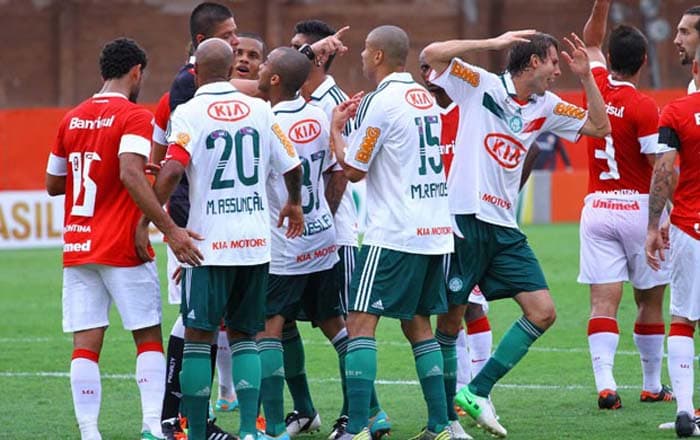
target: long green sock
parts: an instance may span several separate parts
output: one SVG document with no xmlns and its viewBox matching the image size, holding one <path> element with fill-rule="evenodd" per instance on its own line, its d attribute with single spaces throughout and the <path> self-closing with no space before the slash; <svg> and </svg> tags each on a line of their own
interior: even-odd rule
<svg viewBox="0 0 700 440">
<path fill-rule="evenodd" d="M 230 348 L 232 356 L 232 378 L 239 403 L 240 417 L 240 437 L 243 438 L 250 433 L 253 437 L 257 439 L 256 421 L 258 413 L 258 404 L 261 381 L 261 363 L 257 345 L 253 339 L 237 339 L 230 342 Z"/>
<path fill-rule="evenodd" d="M 456 350 L 457 336 L 449 336 L 436 329 L 435 337 L 440 347 L 444 362 L 443 367 L 444 383 L 446 398 L 448 420 L 453 421 L 459 419 L 454 409 L 454 398 L 456 393 L 457 375 L 457 352 Z"/>
<path fill-rule="evenodd" d="M 345 375 L 345 360 L 347 352 L 347 348 L 348 340 L 347 331 L 344 327 L 331 341 L 338 355 L 339 370 L 341 382 L 341 386 L 343 401 L 340 415 L 347 415 L 348 408 L 347 389 Z"/>
<path fill-rule="evenodd" d="M 185 341 L 183 352 L 182 368 L 180 374 L 180 380 L 182 396 L 181 405 L 188 418 L 189 438 L 193 440 L 205 440 L 211 379 L 210 356 L 210 344 Z"/>
<path fill-rule="evenodd" d="M 284 402 L 283 398 L 284 388 L 284 380 L 283 351 L 281 341 L 275 338 L 266 338 L 258 340 L 258 348 L 260 351 L 260 358 L 262 370 L 261 395 L 263 405 L 266 419 L 266 433 L 275 436 L 281 434 L 286 428 L 284 417 Z"/>
<path fill-rule="evenodd" d="M 471 392 L 483 397 L 487 397 L 490 393 L 495 383 L 511 370 L 525 355 L 532 344 L 542 335 L 544 331 L 533 324 L 533 323 L 523 316 L 515 322 L 503 337 L 496 350 L 480 372 L 468 385 Z"/>
<path fill-rule="evenodd" d="M 370 396 L 376 376 L 377 364 L 376 339 L 367 337 L 357 337 L 349 340 L 345 362 L 346 368 L 346 378 L 348 398 L 348 413 L 349 421 L 347 429 L 348 433 L 357 434 L 368 425 Z"/>
<path fill-rule="evenodd" d="M 448 423 L 446 404 L 445 389 L 443 371 L 443 359 L 440 347 L 435 339 L 430 339 L 412 344 L 412 348 L 415 360 L 416 368 L 428 411 L 428 421 L 427 426 L 428 430 L 437 433 L 441 432 Z"/>
<path fill-rule="evenodd" d="M 303 343 L 297 329 L 295 328 L 284 332 L 282 342 L 283 346 L 285 378 L 294 403 L 294 409 L 305 415 L 312 415 L 316 413 L 310 393 L 305 370 L 305 357 Z"/>
</svg>

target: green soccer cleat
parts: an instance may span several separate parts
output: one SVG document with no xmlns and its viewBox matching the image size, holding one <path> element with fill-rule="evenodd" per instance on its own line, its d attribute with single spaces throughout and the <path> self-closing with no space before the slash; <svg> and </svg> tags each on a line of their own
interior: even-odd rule
<svg viewBox="0 0 700 440">
<path fill-rule="evenodd" d="M 390 433 L 392 425 L 390 420 L 388 416 L 384 410 L 380 410 L 377 414 L 369 418 L 368 428 L 371 436 L 372 440 L 378 440 Z"/>
<path fill-rule="evenodd" d="M 151 431 L 145 430 L 141 432 L 141 440 L 164 440 L 164 438 L 163 437 L 159 437 L 151 433 Z"/>
<path fill-rule="evenodd" d="M 493 407 L 491 403 L 487 398 L 479 396 L 471 392 L 467 385 L 459 391 L 455 397 L 455 403 L 465 411 L 469 416 L 475 420 L 478 426 L 493 435 L 499 437 L 507 437 L 507 431 L 498 421 Z"/>
</svg>

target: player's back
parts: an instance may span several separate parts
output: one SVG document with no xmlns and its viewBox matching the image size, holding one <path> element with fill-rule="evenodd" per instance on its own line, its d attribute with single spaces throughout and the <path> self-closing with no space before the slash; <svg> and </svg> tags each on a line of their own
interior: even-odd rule
<svg viewBox="0 0 700 440">
<path fill-rule="evenodd" d="M 68 163 L 66 186 L 64 241 L 64 265 L 98 263 L 119 266 L 130 266 L 142 263 L 133 250 L 133 236 L 135 226 L 141 214 L 122 183 L 120 177 L 120 163 L 119 154 L 126 152 L 144 155 L 147 160 L 150 150 L 150 135 L 153 117 L 151 113 L 118 94 L 98 94 L 80 104 L 65 116 L 57 142 Z"/>
<path fill-rule="evenodd" d="M 628 82 L 614 80 L 603 66 L 598 66 L 593 69 L 594 76 L 606 105 L 606 109 L 612 130 L 610 135 L 603 138 L 588 138 L 589 179 L 588 192 L 620 192 L 624 194 L 648 194 L 652 171 L 652 167 L 645 154 L 653 154 L 656 148 L 658 108 L 652 98 L 638 91 L 634 85 Z"/>
</svg>

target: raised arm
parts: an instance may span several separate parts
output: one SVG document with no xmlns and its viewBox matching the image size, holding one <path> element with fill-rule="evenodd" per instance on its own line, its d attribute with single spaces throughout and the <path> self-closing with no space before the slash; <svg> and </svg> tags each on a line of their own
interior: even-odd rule
<svg viewBox="0 0 700 440">
<path fill-rule="evenodd" d="M 435 42 L 428 45 L 423 52 L 426 62 L 437 72 L 441 72 L 445 70 L 453 58 L 465 56 L 469 52 L 488 50 L 499 50 L 507 48 L 516 43 L 529 41 L 528 38 L 537 32 L 534 30 L 522 30 L 518 31 L 509 31 L 497 37 L 479 40 L 451 40 L 440 42 Z"/>
<path fill-rule="evenodd" d="M 583 29 L 583 37 L 590 60 L 598 62 L 605 63 L 605 58 L 602 52 L 602 46 L 605 38 L 608 16 L 611 0 L 596 0 L 591 11 L 591 13 Z"/>
</svg>

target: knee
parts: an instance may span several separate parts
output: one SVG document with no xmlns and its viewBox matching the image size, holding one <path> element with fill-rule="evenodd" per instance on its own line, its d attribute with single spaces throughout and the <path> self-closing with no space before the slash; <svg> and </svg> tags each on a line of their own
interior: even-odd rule
<svg viewBox="0 0 700 440">
<path fill-rule="evenodd" d="M 437 327 L 440 332 L 446 335 L 453 336 L 457 336 L 462 326 L 462 320 L 465 313 L 464 306 L 455 307 L 451 306 L 447 313 L 439 316 L 437 320 Z"/>
<path fill-rule="evenodd" d="M 529 311 L 525 314 L 526 318 L 541 329 L 545 330 L 552 326 L 556 319 L 556 311 L 553 303 L 548 303 L 550 304 L 545 304 L 538 308 L 539 309 Z"/>
</svg>

